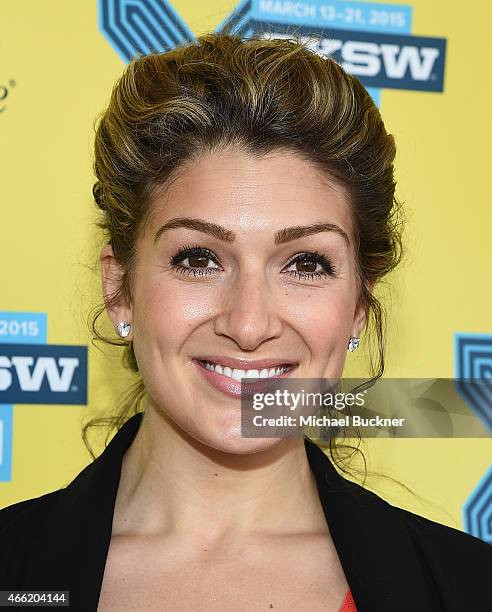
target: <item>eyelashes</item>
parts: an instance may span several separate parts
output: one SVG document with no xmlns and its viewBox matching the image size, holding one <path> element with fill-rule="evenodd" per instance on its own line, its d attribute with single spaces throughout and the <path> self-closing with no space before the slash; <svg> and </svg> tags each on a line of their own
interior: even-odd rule
<svg viewBox="0 0 492 612">
<path fill-rule="evenodd" d="M 220 267 L 218 259 L 214 253 L 208 249 L 197 244 L 193 245 L 187 245 L 178 250 L 178 252 L 170 258 L 169 265 L 178 272 L 185 275 L 202 276 L 213 274 L 219 271 L 217 267 L 209 267 L 210 262 Z M 324 255 L 316 251 L 305 251 L 298 254 L 287 263 L 284 269 L 296 265 L 307 266 L 307 269 L 295 270 L 289 270 L 284 273 L 298 278 L 302 280 L 307 280 L 318 279 L 324 277 L 337 277 L 337 272 L 332 262 Z M 188 265 L 182 265 L 187 260 Z M 320 266 L 321 270 L 316 268 Z"/>
<path fill-rule="evenodd" d="M 212 273 L 217 268 L 210 268 L 207 266 L 200 265 L 201 264 L 208 259 L 213 262 L 218 266 L 220 266 L 218 260 L 212 251 L 211 251 L 196 244 L 195 246 L 186 246 L 178 250 L 178 251 L 169 261 L 170 266 L 179 272 L 197 275 L 203 275 Z M 186 259 L 191 259 L 196 262 L 200 262 L 198 269 L 182 265 L 182 262 Z"/>
</svg>

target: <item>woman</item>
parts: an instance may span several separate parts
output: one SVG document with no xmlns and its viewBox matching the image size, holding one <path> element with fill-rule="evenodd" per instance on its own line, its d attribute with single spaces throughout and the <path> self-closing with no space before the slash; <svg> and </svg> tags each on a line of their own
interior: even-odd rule
<svg viewBox="0 0 492 612">
<path fill-rule="evenodd" d="M 396 266 L 401 256 L 393 166 L 395 145 L 366 89 L 331 59 L 322 59 L 294 41 L 250 39 L 212 33 L 185 47 L 133 60 L 117 84 L 96 132 L 94 200 L 103 212 L 108 241 L 100 253 L 106 311 L 126 347 L 127 362 L 141 375 L 144 409 L 125 421 L 105 451 L 66 488 L 9 507 L 0 512 L 1 589 L 69 590 L 73 610 L 283 610 L 435 611 L 492 610 L 492 549 L 481 540 L 396 507 L 339 474 L 323 451 L 307 437 L 241 438 L 239 401 L 242 377 L 340 378 L 348 350 L 354 351 L 372 313 L 380 352 L 374 378 L 383 374 L 381 307 L 372 292 L 376 282 Z M 122 407 L 122 420 L 135 405 Z"/>
</svg>

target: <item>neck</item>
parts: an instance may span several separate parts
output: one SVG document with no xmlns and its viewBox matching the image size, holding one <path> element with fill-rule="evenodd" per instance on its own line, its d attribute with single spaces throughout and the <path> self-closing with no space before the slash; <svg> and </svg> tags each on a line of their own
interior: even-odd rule
<svg viewBox="0 0 492 612">
<path fill-rule="evenodd" d="M 146 411 L 138 432 L 132 444 L 124 456 L 113 521 L 113 535 L 176 535 L 211 543 L 227 539 L 242 540 L 257 535 L 279 535 L 325 533 L 328 527 L 320 504 L 316 483 L 308 462 L 303 438 L 284 439 L 266 450 L 243 455 L 224 452 L 201 443 L 187 434 L 154 408 L 150 407 Z"/>
</svg>

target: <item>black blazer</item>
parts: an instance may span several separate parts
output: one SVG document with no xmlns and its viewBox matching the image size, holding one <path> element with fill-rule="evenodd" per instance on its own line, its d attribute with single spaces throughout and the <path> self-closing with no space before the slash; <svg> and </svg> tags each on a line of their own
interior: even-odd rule
<svg viewBox="0 0 492 612">
<path fill-rule="evenodd" d="M 333 540 L 353 596 L 358 612 L 492 612 L 492 546 L 475 537 L 394 506 L 368 490 L 342 477 L 336 470 L 328 457 L 317 445 L 305 437 L 305 448 L 311 469 L 315 476 L 321 502 Z M 113 438 L 102 454 L 82 471 L 66 488 L 15 504 L 0 510 L 0 590 L 70 590 L 70 609 L 85 612 L 96 612 L 111 535 L 113 513 L 124 453 L 133 441 L 142 419 L 140 412 L 129 419 Z"/>
</svg>

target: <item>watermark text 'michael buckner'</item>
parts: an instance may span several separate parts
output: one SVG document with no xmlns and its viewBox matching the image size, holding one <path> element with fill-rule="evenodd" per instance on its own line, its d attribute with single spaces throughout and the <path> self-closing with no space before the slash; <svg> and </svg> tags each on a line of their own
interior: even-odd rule
<svg viewBox="0 0 492 612">
<path fill-rule="evenodd" d="M 352 426 L 357 427 L 361 426 L 366 427 L 389 427 L 402 426 L 406 418 L 385 418 L 378 416 L 364 418 L 358 415 L 348 415 L 338 418 L 329 417 L 325 415 L 318 416 L 314 415 L 310 415 L 297 417 L 290 415 L 283 415 L 276 417 L 267 417 L 260 415 L 253 416 L 253 425 L 261 427 L 295 427 L 299 426 L 318 427 L 345 427 Z"/>
</svg>

